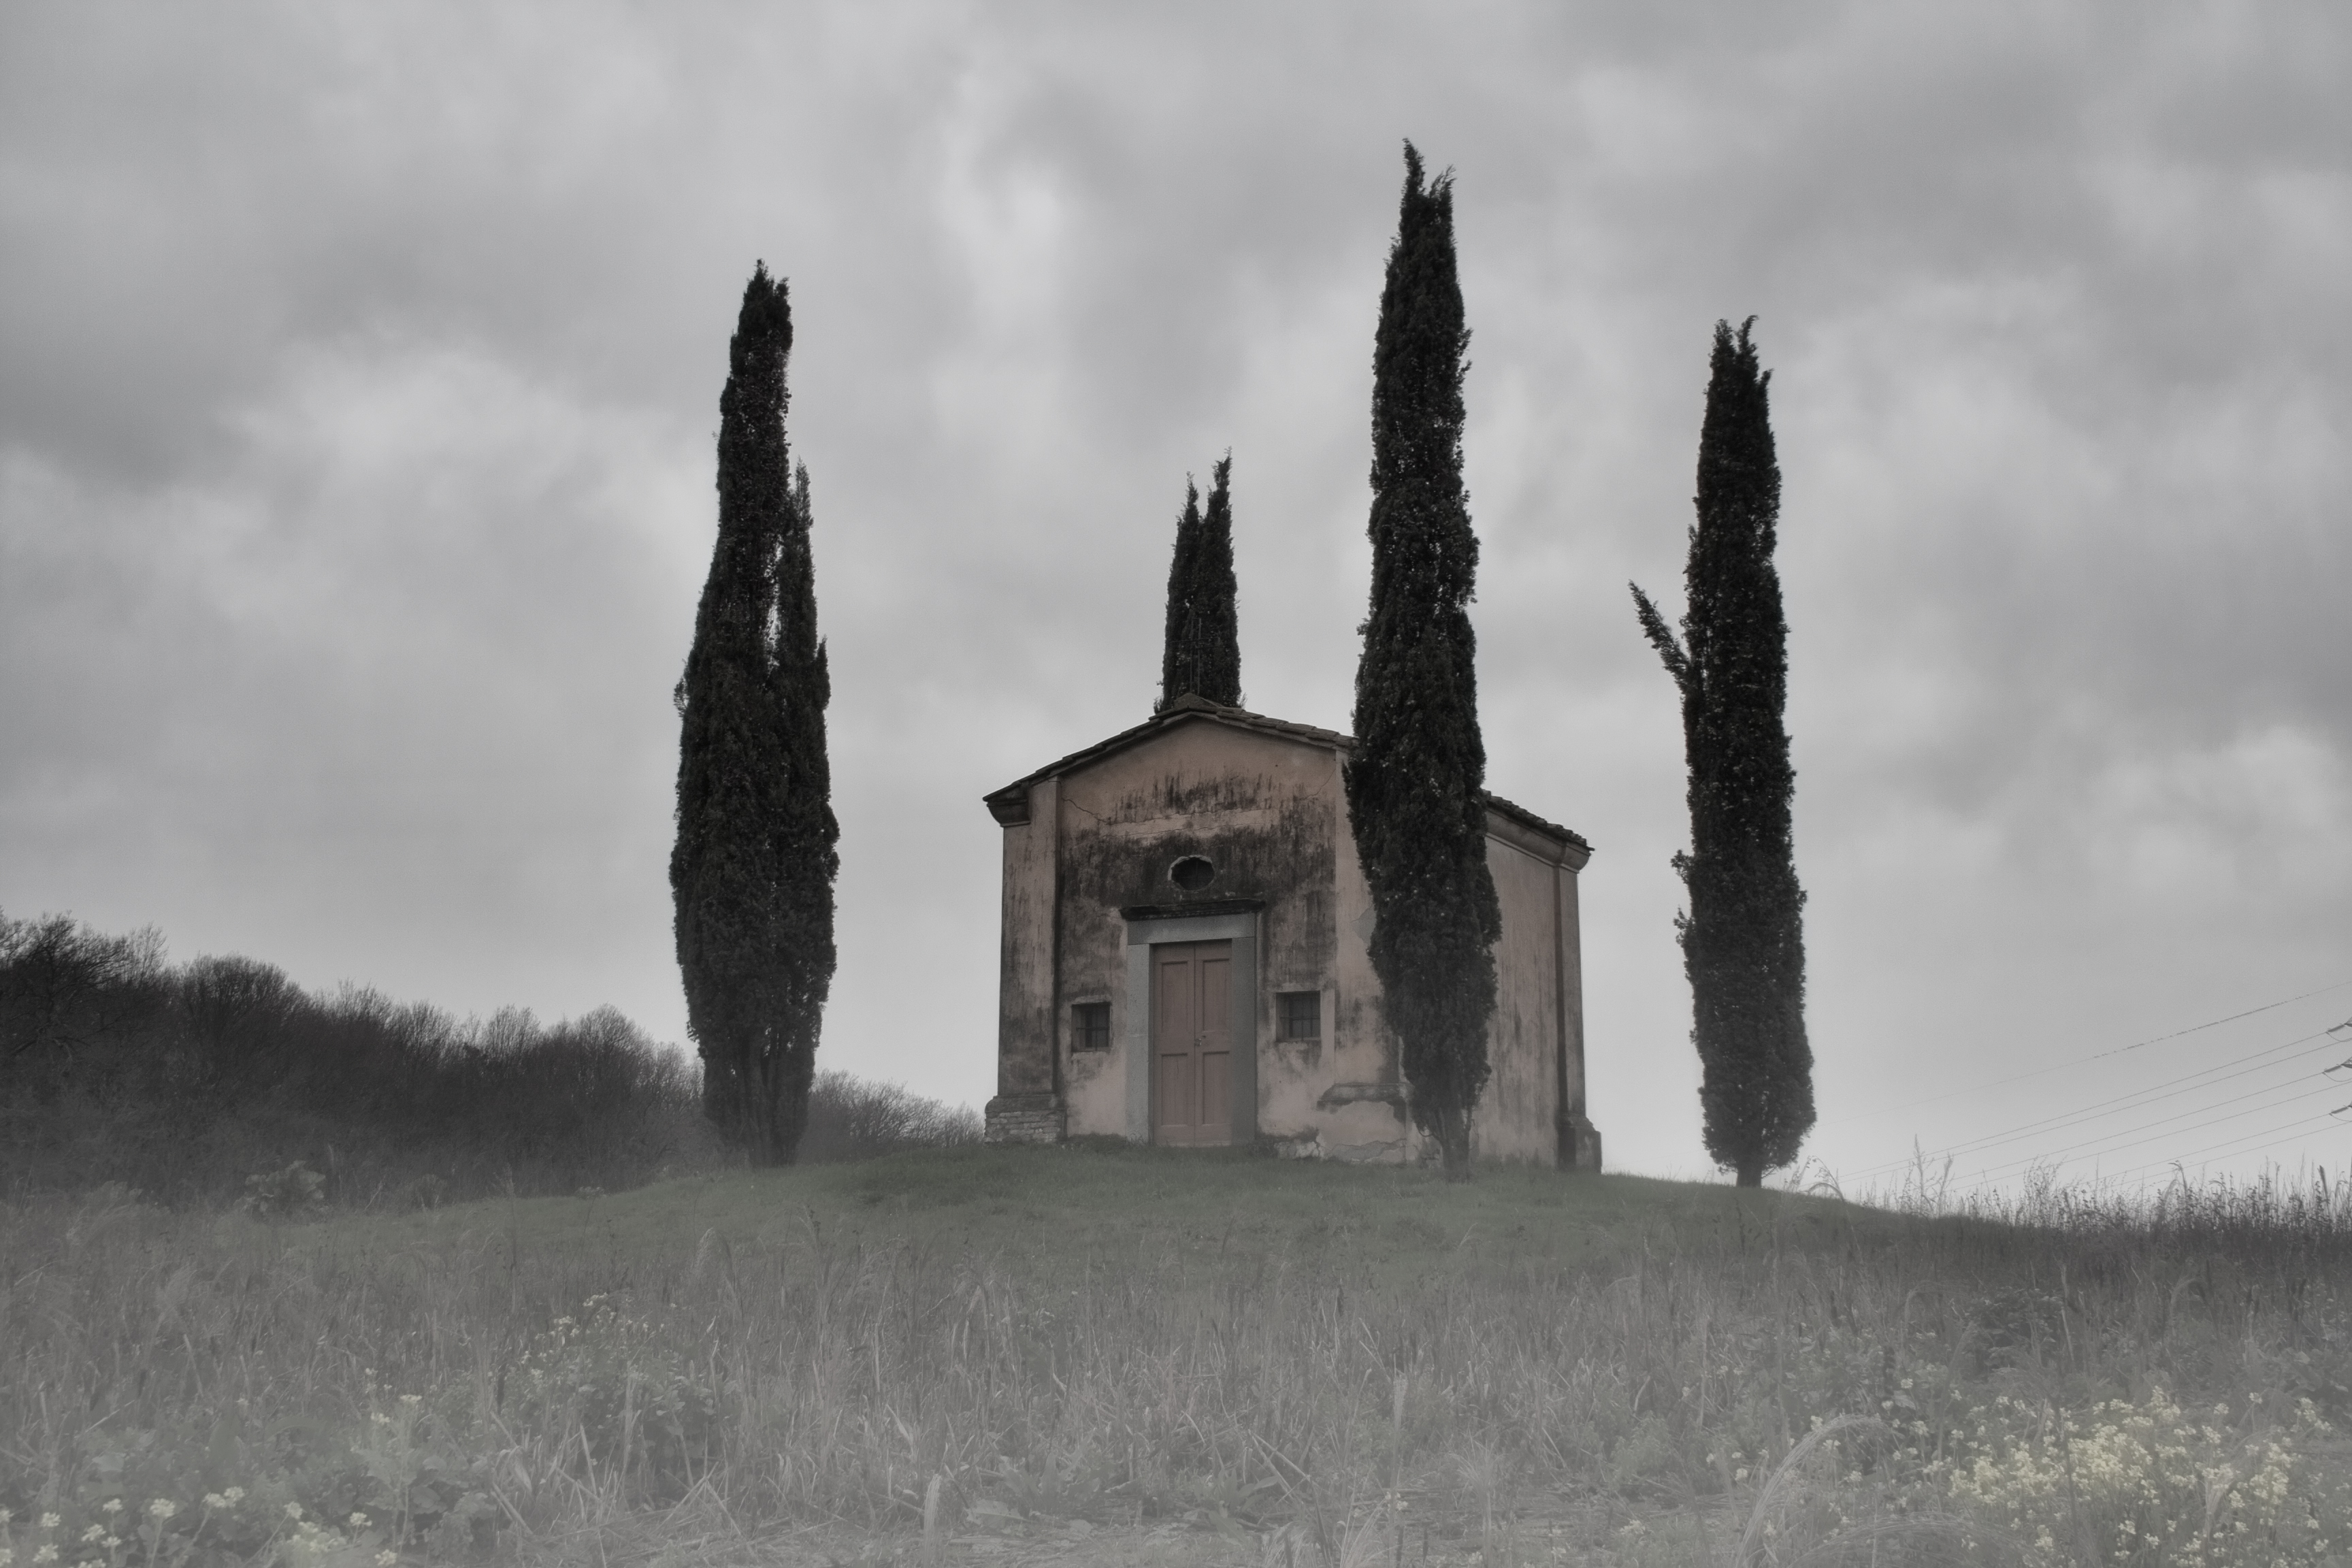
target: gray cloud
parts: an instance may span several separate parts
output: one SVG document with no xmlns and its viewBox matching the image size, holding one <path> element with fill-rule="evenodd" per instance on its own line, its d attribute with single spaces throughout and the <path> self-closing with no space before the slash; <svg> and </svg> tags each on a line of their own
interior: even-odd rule
<svg viewBox="0 0 2352 1568">
<path fill-rule="evenodd" d="M 1895 1125 L 1872 1109 L 2337 980 L 2352 921 L 2352 671 L 2341 633 L 2352 197 L 2342 81 L 2352 28 L 2323 5 L 2210 16 L 2105 6 L 1359 6 L 1144 15 L 947 4 L 708 10 L 18 6 L 0 22 L 0 903 L 166 927 L 182 954 L 230 948 L 458 1005 L 577 1012 L 608 999 L 677 1035 L 665 883 L 675 679 L 710 536 L 709 439 L 733 305 L 755 256 L 791 278 L 798 319 L 793 434 L 814 477 L 845 860 L 834 1059 L 963 1099 L 989 1091 L 996 842 L 975 795 L 1141 714 L 1156 678 L 1158 598 L 1183 475 L 1235 452 L 1245 688 L 1266 711 L 1344 725 L 1363 595 L 1370 339 L 1405 134 L 1456 169 L 1473 348 L 1469 482 L 1486 554 L 1478 616 L 1492 783 L 1601 844 L 1586 885 L 1596 1105 L 1614 1157 L 1651 1169 L 1699 1168 L 1667 856 L 1683 837 L 1672 692 L 1633 630 L 1622 583 L 1676 588 L 1709 326 L 1758 312 L 1788 479 L 1783 545 L 1826 1159 L 1859 1167 L 1907 1131 L 1956 1139 L 2003 1117 L 1999 1102 L 1938 1102 Z"/>
</svg>

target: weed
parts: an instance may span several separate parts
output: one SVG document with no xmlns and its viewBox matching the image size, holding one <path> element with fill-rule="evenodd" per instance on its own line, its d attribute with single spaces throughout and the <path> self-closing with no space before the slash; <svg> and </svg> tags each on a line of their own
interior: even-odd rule
<svg viewBox="0 0 2352 1568">
<path fill-rule="evenodd" d="M 325 1207 L 324 1177 L 299 1161 L 277 1172 L 257 1174 L 247 1178 L 246 1194 L 240 1205 L 247 1213 L 262 1219 L 283 1219 L 315 1214 Z"/>
<path fill-rule="evenodd" d="M 680 1180 L 596 1198 L 521 1198 L 269 1226 L 234 1214 L 196 1224 L 125 1194 L 1 1204 L 0 1494 L 13 1561 L 190 1563 L 563 1555 L 567 1542 L 691 1535 L 737 1563 L 782 1529 L 958 1556 L 985 1542 L 1180 1542 L 1290 1562 L 1723 1563 L 2333 1563 L 2352 1536 L 2340 1426 L 2352 1387 L 2345 1216 L 2334 1204 L 2213 1193 L 2129 1212 L 2105 1199 L 2016 1218 L 1906 1216 L 1804 1195 L 1497 1170 L 1464 1187 L 1428 1174 L 1129 1151 L 963 1148 L 841 1165 Z"/>
</svg>

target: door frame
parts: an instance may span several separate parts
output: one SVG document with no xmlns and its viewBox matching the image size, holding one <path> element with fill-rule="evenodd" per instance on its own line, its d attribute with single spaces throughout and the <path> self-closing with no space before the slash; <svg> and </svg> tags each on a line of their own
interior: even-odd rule
<svg viewBox="0 0 2352 1568">
<path fill-rule="evenodd" d="M 1258 1080 L 1257 911 L 1251 910 L 1208 916 L 1129 916 L 1126 922 L 1125 1027 L 1120 1046 L 1127 1078 L 1127 1131 L 1131 1142 L 1151 1142 L 1151 1069 L 1150 1012 L 1152 973 L 1151 947 L 1155 944 L 1224 941 L 1232 942 L 1232 1143 L 1247 1148 L 1257 1137 Z"/>
</svg>

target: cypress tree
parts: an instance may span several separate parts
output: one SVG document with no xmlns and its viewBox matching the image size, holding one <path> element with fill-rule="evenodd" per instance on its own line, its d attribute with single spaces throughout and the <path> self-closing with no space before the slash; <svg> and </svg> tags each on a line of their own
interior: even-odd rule
<svg viewBox="0 0 2352 1568">
<path fill-rule="evenodd" d="M 1189 638 L 1192 627 L 1191 603 L 1202 524 L 1197 489 L 1188 475 L 1186 501 L 1178 521 L 1170 570 L 1164 621 L 1161 690 L 1153 709 L 1156 714 L 1191 689 Z"/>
<path fill-rule="evenodd" d="M 776 609 L 772 626 L 772 712 L 784 764 L 772 832 L 782 915 L 774 934 L 779 971 L 774 1030 L 783 1046 L 782 1076 L 774 1085 L 771 1134 L 776 1163 L 789 1163 L 796 1152 L 805 1124 L 824 1012 L 835 963 L 833 886 L 838 868 L 838 824 L 830 805 L 830 774 L 824 717 L 831 698 L 827 650 L 818 633 L 811 538 L 814 516 L 806 466 L 796 465 L 793 501 L 778 555 Z"/>
<path fill-rule="evenodd" d="M 1802 893 L 1794 870 L 1791 816 L 1793 773 L 1785 723 L 1786 626 L 1774 557 L 1780 482 L 1769 413 L 1769 372 L 1760 371 L 1748 320 L 1735 336 L 1727 321 L 1717 323 L 1699 453 L 1696 526 L 1690 531 L 1681 641 L 1640 587 L 1633 586 L 1638 619 L 1681 691 L 1692 847 L 1673 860 L 1689 896 L 1676 924 L 1693 997 L 1695 1045 L 1701 1060 L 1704 1133 L 1707 1152 L 1744 1186 L 1759 1185 L 1765 1171 L 1790 1163 L 1815 1119 L 1811 1056 L 1803 1016 Z"/>
<path fill-rule="evenodd" d="M 1206 516 L 1201 513 L 1197 489 L 1188 478 L 1186 505 L 1180 518 L 1171 563 L 1164 634 L 1162 685 L 1156 712 L 1188 692 L 1229 707 L 1241 705 L 1236 603 L 1237 586 L 1234 564 L 1230 492 L 1231 454 L 1217 463 Z"/>
<path fill-rule="evenodd" d="M 1465 608 L 1473 595 L 1477 552 L 1462 479 L 1464 353 L 1468 339 L 1455 263 L 1450 173 L 1424 184 L 1422 159 L 1409 142 L 1398 233 L 1389 257 L 1374 356 L 1370 604 L 1356 684 L 1355 745 L 1344 773 L 1352 832 L 1376 916 L 1370 951 L 1417 1125 L 1437 1142 L 1449 1177 L 1468 1175 L 1471 1115 L 1490 1072 L 1486 1037 L 1497 990 L 1492 947 L 1500 931 L 1500 910 L 1486 857 L 1483 742 L 1475 712 L 1475 638 Z"/>
<path fill-rule="evenodd" d="M 675 694 L 682 722 L 676 840 L 671 865 L 677 948 L 692 1036 L 703 1058 L 705 1113 L 759 1164 L 790 1163 L 803 1131 L 822 1015 L 835 963 L 832 886 L 837 865 L 823 713 L 830 696 L 825 651 L 818 638 L 809 538 L 812 517 L 806 468 L 792 473 L 785 433 L 786 369 L 793 332 L 786 284 L 759 266 L 745 290 L 722 397 L 718 460 L 719 531 L 685 673 Z"/>
</svg>

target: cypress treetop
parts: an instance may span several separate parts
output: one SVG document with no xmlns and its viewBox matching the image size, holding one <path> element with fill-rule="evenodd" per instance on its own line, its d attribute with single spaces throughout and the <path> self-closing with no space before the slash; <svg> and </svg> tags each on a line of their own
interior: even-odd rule
<svg viewBox="0 0 2352 1568">
<path fill-rule="evenodd" d="M 1188 476 L 1185 504 L 1179 517 L 1170 568 L 1164 618 L 1161 689 L 1154 707 L 1155 713 L 1165 710 L 1176 698 L 1192 689 L 1192 674 L 1190 644 L 1192 628 L 1192 600 L 1202 525 L 1197 488 Z"/>
<path fill-rule="evenodd" d="M 1231 452 L 1215 465 L 1206 516 L 1201 512 L 1197 489 L 1188 477 L 1186 504 L 1180 518 L 1171 569 L 1164 635 L 1162 684 L 1155 713 L 1188 693 L 1227 706 L 1241 705 L 1236 603 L 1237 588 L 1234 564 L 1230 490 Z"/>
</svg>

